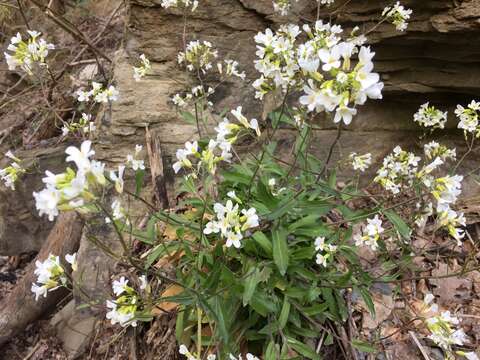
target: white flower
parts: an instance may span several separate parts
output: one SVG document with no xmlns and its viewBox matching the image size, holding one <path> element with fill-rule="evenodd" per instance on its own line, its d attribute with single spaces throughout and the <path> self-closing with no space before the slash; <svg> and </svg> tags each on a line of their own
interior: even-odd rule
<svg viewBox="0 0 480 360">
<path fill-rule="evenodd" d="M 77 254 L 75 253 L 73 254 L 67 254 L 65 255 L 65 259 L 71 266 L 73 271 L 77 271 L 78 267 L 78 266 L 76 258 Z"/>
<path fill-rule="evenodd" d="M 143 275 L 139 277 L 140 283 L 140 289 L 143 290 L 147 289 L 148 285 L 148 283 L 146 275 Z"/>
<path fill-rule="evenodd" d="M 91 163 L 89 158 L 95 154 L 95 150 L 91 150 L 91 146 L 92 142 L 88 140 L 81 143 L 80 149 L 73 146 L 69 146 L 65 151 L 66 154 L 69 155 L 66 159 L 67 162 L 74 162 L 76 165 L 79 171 L 83 171 L 86 172 L 90 171 L 91 167 Z"/>
<path fill-rule="evenodd" d="M 120 296 L 122 294 L 127 290 L 128 286 L 128 280 L 123 276 L 118 280 L 113 281 L 112 286 L 113 291 L 116 296 Z"/>
<path fill-rule="evenodd" d="M 329 50 L 325 49 L 321 49 L 319 50 L 318 55 L 323 64 L 322 69 L 327 72 L 333 69 L 338 69 L 341 65 L 340 56 L 341 58 L 340 49 L 338 46 L 334 46 L 333 48 Z"/>
<path fill-rule="evenodd" d="M 48 293 L 48 289 L 46 285 L 43 285 L 39 286 L 38 284 L 34 283 L 32 283 L 31 290 L 35 295 L 35 301 L 38 301 L 38 299 L 41 295 L 42 296 L 46 298 Z"/>
<path fill-rule="evenodd" d="M 147 73 L 151 70 L 151 66 L 150 62 L 143 53 L 142 55 L 140 55 L 141 64 L 139 67 L 135 67 L 133 68 L 134 72 L 134 77 L 135 81 L 139 81 L 144 77 L 145 77 Z"/>
<path fill-rule="evenodd" d="M 123 328 L 130 325 L 134 327 L 137 326 L 137 322 L 134 319 L 136 314 L 127 307 L 124 307 L 126 310 L 118 307 L 116 303 L 108 300 L 107 299 L 106 304 L 107 308 L 112 309 L 106 313 L 106 318 L 110 320 L 112 325 L 119 323 Z"/>
<path fill-rule="evenodd" d="M 350 108 L 346 106 L 341 106 L 337 108 L 336 113 L 334 119 L 334 123 L 338 123 L 342 121 L 342 119 L 345 125 L 349 125 L 351 123 L 353 116 L 357 115 L 357 110 L 354 108 Z"/>
<path fill-rule="evenodd" d="M 227 247 L 231 247 L 232 245 L 236 248 L 240 248 L 241 246 L 241 244 L 240 239 L 241 241 L 243 237 L 241 233 L 239 232 L 236 233 L 232 232 L 227 232 L 226 239 L 226 245 Z"/>
<path fill-rule="evenodd" d="M 187 347 L 183 344 L 181 344 L 179 348 L 179 353 L 187 358 L 187 360 L 196 360 L 196 356 L 195 358 L 189 351 Z"/>
<path fill-rule="evenodd" d="M 245 209 L 240 212 L 244 215 L 244 220 L 243 218 L 240 220 L 244 222 L 242 226 L 242 231 L 259 226 L 259 218 L 257 214 L 256 215 L 256 210 L 255 208 L 251 208 L 247 210 L 245 210 Z"/>
<path fill-rule="evenodd" d="M 362 234 L 358 234 L 354 236 L 355 245 L 359 246 L 364 245 L 370 246 L 373 251 L 376 251 L 378 248 L 378 240 L 380 239 L 380 235 L 384 232 L 384 228 L 382 226 L 382 222 L 377 215 L 372 219 L 367 219 L 367 226 L 362 229 Z"/>
<path fill-rule="evenodd" d="M 61 198 L 61 193 L 56 189 L 52 187 L 48 187 L 39 192 L 34 192 L 33 195 L 35 199 L 35 204 L 36 208 L 39 212 L 40 217 L 44 214 L 48 215 L 48 220 L 53 221 L 55 217 L 59 215 L 58 205 Z"/>
<path fill-rule="evenodd" d="M 125 165 L 122 165 L 118 166 L 118 176 L 114 171 L 110 171 L 110 180 L 114 182 L 115 184 L 115 188 L 118 193 L 123 193 L 124 187 L 124 182 L 123 177 L 125 169 Z"/>
</svg>

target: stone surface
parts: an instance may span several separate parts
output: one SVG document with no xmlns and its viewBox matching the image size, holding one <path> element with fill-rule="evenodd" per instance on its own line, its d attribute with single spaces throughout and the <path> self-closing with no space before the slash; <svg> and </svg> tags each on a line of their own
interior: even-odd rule
<svg viewBox="0 0 480 360">
<path fill-rule="evenodd" d="M 44 169 L 48 169 L 53 172 L 57 173 L 64 170 L 64 145 L 59 147 L 43 148 L 16 152 L 16 155 L 23 160 L 23 164 L 28 172 L 22 177 L 22 181 L 17 182 L 16 191 L 12 191 L 0 185 L 0 255 L 17 255 L 21 253 L 39 250 L 45 241 L 45 239 L 54 224 L 45 218 L 40 218 L 34 204 L 33 192 L 41 190 L 44 185 L 41 180 L 44 175 Z M 0 164 L 0 169 L 9 163 L 4 160 Z"/>
<path fill-rule="evenodd" d="M 91 335 L 97 322 L 97 317 L 90 315 L 86 315 L 80 311 L 76 310 L 76 305 L 73 299 L 58 312 L 54 316 L 50 321 L 51 326 L 54 328 L 58 338 L 62 341 L 63 347 L 67 352 L 70 358 L 75 358 L 82 354 L 91 339 Z"/>
</svg>

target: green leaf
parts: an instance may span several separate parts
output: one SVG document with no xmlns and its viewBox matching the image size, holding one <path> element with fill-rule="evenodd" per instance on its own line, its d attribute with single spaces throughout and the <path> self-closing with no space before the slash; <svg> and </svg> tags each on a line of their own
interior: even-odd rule
<svg viewBox="0 0 480 360">
<path fill-rule="evenodd" d="M 270 341 L 265 351 L 265 360 L 277 360 L 277 345 L 273 342 L 275 341 Z"/>
<path fill-rule="evenodd" d="M 228 343 L 229 339 L 229 332 L 228 332 L 225 320 L 225 310 L 222 303 L 222 298 L 219 296 L 215 296 L 214 301 L 213 307 L 215 314 L 214 314 L 216 318 L 216 324 L 220 334 L 223 339 L 224 339 L 225 343 Z"/>
<path fill-rule="evenodd" d="M 138 170 L 135 175 L 136 189 L 135 193 L 138 197 L 143 186 L 144 177 L 145 175 L 145 171 L 143 170 Z"/>
<path fill-rule="evenodd" d="M 289 251 L 287 241 L 287 233 L 285 229 L 281 227 L 277 227 L 272 231 L 273 245 L 273 255 L 274 261 L 281 275 L 285 275 L 288 267 L 289 261 Z"/>
<path fill-rule="evenodd" d="M 260 280 L 260 272 L 258 268 L 256 268 L 251 275 L 246 278 L 245 285 L 243 295 L 243 306 L 245 306 L 250 303 L 250 301 Z M 252 272 L 252 268 L 248 271 Z"/>
<path fill-rule="evenodd" d="M 338 308 L 332 289 L 328 288 L 323 288 L 322 291 L 322 295 L 328 306 L 329 311 L 332 316 L 337 320 L 341 320 L 341 319 Z"/>
<path fill-rule="evenodd" d="M 293 208 L 295 207 L 296 203 L 295 199 L 293 194 L 288 197 L 284 199 L 279 203 L 277 209 L 272 212 L 266 216 L 265 215 L 266 220 L 275 220 L 281 217 L 287 213 Z"/>
<path fill-rule="evenodd" d="M 267 255 L 272 256 L 273 251 L 272 244 L 272 243 L 264 233 L 260 231 L 256 231 L 252 236 L 256 243 L 264 250 Z"/>
<path fill-rule="evenodd" d="M 289 337 L 287 337 L 287 341 L 288 343 L 295 351 L 309 359 L 316 360 L 321 360 L 321 357 L 317 354 L 315 352 L 312 348 L 305 344 L 293 338 Z"/>
<path fill-rule="evenodd" d="M 373 318 L 375 318 L 376 314 L 375 307 L 371 296 L 368 290 L 369 289 L 367 289 L 363 287 L 359 287 L 361 288 L 357 288 L 357 289 L 360 293 L 369 311 Z"/>
<path fill-rule="evenodd" d="M 409 240 L 411 236 L 411 230 L 409 226 L 405 223 L 401 217 L 397 215 L 394 211 L 390 210 L 382 212 L 385 214 L 385 215 L 394 226 L 395 228 L 398 232 L 404 239 Z"/>
<path fill-rule="evenodd" d="M 290 311 L 291 305 L 289 301 L 288 302 L 288 297 L 285 296 L 284 298 L 284 302 L 280 314 L 278 322 L 279 322 L 279 328 L 282 329 L 286 326 L 288 319 Z"/>
<path fill-rule="evenodd" d="M 373 353 L 377 350 L 368 343 L 360 340 L 355 339 L 351 341 L 352 346 L 359 350 L 363 352 L 369 353 Z"/>
<path fill-rule="evenodd" d="M 195 116 L 191 113 L 186 111 L 180 111 L 180 114 L 181 116 L 187 123 L 192 124 L 196 124 L 197 121 Z"/>
</svg>

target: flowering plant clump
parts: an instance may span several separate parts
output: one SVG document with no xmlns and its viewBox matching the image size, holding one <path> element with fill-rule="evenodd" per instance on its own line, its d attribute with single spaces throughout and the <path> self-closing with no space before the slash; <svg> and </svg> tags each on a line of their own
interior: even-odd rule
<svg viewBox="0 0 480 360">
<path fill-rule="evenodd" d="M 356 28 L 346 35 L 341 26 L 321 21 L 318 16 L 311 25 L 286 24 L 258 33 L 253 39 L 257 45 L 255 68 L 259 73 L 251 85 L 257 100 L 267 102 L 281 95 L 281 105 L 268 105 L 270 112 L 261 118 L 240 102 L 219 112 L 213 95 L 223 82 L 246 82 L 247 75 L 237 60 L 220 59 L 213 43 L 200 40 L 189 41 L 185 29 L 183 51 L 179 52 L 178 61 L 192 81 L 170 98 L 183 119 L 197 128 L 198 137 L 189 138 L 176 152 L 172 167 L 179 178 L 178 205 L 164 210 L 143 197 L 144 174 L 149 165 L 144 160 L 142 144 L 113 167 L 94 159 L 94 146 L 90 139 L 66 148 L 65 171 L 57 175 L 47 170 L 43 189 L 33 193 L 38 212 L 52 221 L 64 210 L 96 215 L 118 238 L 122 251 L 112 250 L 99 239 L 92 239 L 125 270 L 112 281 L 113 296 L 106 301 L 106 317 L 113 325 L 138 327 L 169 308 L 176 310 L 176 334 L 180 354 L 188 359 L 235 360 L 320 359 L 319 349 L 334 343 L 349 355 L 354 347 L 372 352 L 376 349 L 366 341 L 337 335 L 352 318 L 349 305 L 354 297 L 360 297 L 373 315 L 376 309 L 370 290 L 373 284 L 404 281 L 405 265 L 412 263 L 419 250 L 413 239 L 417 231 L 461 244 L 466 232 L 466 216 L 456 208 L 466 174 L 457 171 L 479 133 L 478 114 L 480 104 L 473 101 L 465 108 L 457 106 L 458 127 L 472 138 L 469 150 L 457 163 L 457 151 L 433 140 L 424 144 L 423 155 L 397 145 L 378 167 L 371 153 L 353 154 L 334 165 L 331 155 L 343 132 L 368 100 L 382 100 L 383 83 L 374 69 L 374 48 L 367 46 L 368 38 Z M 429 314 L 421 317 L 431 340 L 448 355 L 475 359 L 475 353 L 465 351 L 466 335 L 459 327 L 458 319 L 432 306 Z M 37 300 L 59 287 L 79 286 L 71 281 L 58 256 L 52 255 L 36 264 L 37 281 L 31 286 Z M 318 157 L 312 150 L 319 114 L 327 114 L 337 127 L 337 136 L 325 157 Z M 110 103 L 120 96 L 114 86 L 93 82 L 90 90 L 78 90 L 75 95 L 79 102 Z M 426 128 L 444 128 L 447 114 L 425 103 L 413 117 L 415 122 Z M 404 31 L 412 13 L 398 3 L 385 9 L 381 22 L 388 20 Z M 8 153 L 14 164 L 0 171 L 1 178 L 11 189 L 23 171 L 20 160 Z M 84 112 L 79 121 L 64 125 L 64 134 L 94 131 L 92 116 Z M 161 7 L 183 9 L 184 19 L 199 6 L 196 0 L 162 0 Z M 140 66 L 132 68 L 135 80 L 142 80 L 152 68 L 148 59 L 142 54 Z M 295 135 L 287 156 L 279 149 L 284 139 L 275 132 L 280 129 Z M 137 201 L 146 206 L 147 215 L 138 223 L 130 206 Z M 362 246 L 375 251 L 379 266 L 365 265 Z M 353 177 L 337 178 L 345 161 L 358 173 Z M 290 9 L 291 2 L 274 0 L 274 8 L 284 14 Z M 378 185 L 374 190 L 360 187 L 360 176 Z M 77 266 L 75 254 L 64 257 L 75 272 Z M 459 257 L 466 273 L 471 267 L 469 261 Z M 319 0 L 317 6 L 332 4 L 332 0 Z M 130 189 L 129 178 L 135 178 L 135 190 Z M 323 332 L 319 347 L 313 340 L 318 337 Z M 425 307 L 434 300 L 429 294 Z"/>
<path fill-rule="evenodd" d="M 17 32 L 16 36 L 12 37 L 10 44 L 7 49 L 10 53 L 5 52 L 4 54 L 8 65 L 9 70 L 15 70 L 18 66 L 28 74 L 33 76 L 33 68 L 35 65 L 46 66 L 45 60 L 49 53 L 49 51 L 55 49 L 54 45 L 46 42 L 43 38 L 40 38 L 41 32 L 27 30 L 29 38 L 25 40 L 23 39 L 21 34 Z"/>
<path fill-rule="evenodd" d="M 382 15 L 395 26 L 398 31 L 405 31 L 408 26 L 408 22 L 413 12 L 411 9 L 406 8 L 398 2 L 392 6 L 387 6 L 383 11 Z"/>
<path fill-rule="evenodd" d="M 10 165 L 0 170 L 0 178 L 4 183 L 4 185 L 12 190 L 15 190 L 15 184 L 18 180 L 26 171 L 21 164 L 22 161 L 18 158 L 9 150 L 4 156 L 12 160 Z"/>
</svg>

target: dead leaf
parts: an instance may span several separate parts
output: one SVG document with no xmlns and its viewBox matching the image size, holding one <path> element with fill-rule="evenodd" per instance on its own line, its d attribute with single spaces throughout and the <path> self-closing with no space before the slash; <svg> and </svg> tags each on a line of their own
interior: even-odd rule
<svg viewBox="0 0 480 360">
<path fill-rule="evenodd" d="M 172 302 L 164 301 L 166 302 L 161 302 L 154 307 L 150 313 L 154 316 L 160 316 L 166 313 L 172 312 L 172 311 L 176 310 L 179 305 L 180 304 Z M 161 295 L 162 298 L 174 296 L 179 294 L 183 292 L 184 288 L 178 285 L 170 285 Z"/>
</svg>

